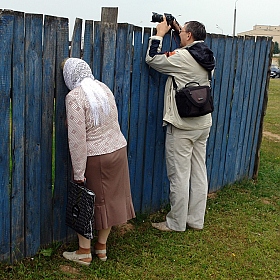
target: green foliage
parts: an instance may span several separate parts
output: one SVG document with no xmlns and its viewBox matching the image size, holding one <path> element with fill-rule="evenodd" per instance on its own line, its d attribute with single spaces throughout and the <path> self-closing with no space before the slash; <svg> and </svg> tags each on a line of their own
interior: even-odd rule
<svg viewBox="0 0 280 280">
<path fill-rule="evenodd" d="M 279 47 L 279 46 L 278 42 L 274 42 L 274 48 L 273 52 L 274 54 L 278 54 L 280 52 Z"/>
</svg>

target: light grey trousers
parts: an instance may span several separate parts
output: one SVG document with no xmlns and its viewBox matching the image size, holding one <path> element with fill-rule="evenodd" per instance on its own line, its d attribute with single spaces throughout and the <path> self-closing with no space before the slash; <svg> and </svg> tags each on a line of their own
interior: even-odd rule
<svg viewBox="0 0 280 280">
<path fill-rule="evenodd" d="M 185 231 L 187 225 L 193 228 L 202 229 L 204 225 L 204 220 L 208 189 L 207 173 L 205 161 L 206 153 L 206 143 L 210 132 L 210 128 L 189 131 L 179 129 L 171 125 L 168 125 L 166 135 L 166 155 L 167 173 L 170 184 L 170 199 L 171 209 L 166 218 L 167 226 L 176 231 Z"/>
</svg>

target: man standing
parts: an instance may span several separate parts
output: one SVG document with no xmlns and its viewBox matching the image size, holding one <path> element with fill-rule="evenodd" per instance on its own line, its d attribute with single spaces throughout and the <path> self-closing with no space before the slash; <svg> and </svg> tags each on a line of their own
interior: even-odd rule
<svg viewBox="0 0 280 280">
<path fill-rule="evenodd" d="M 163 231 L 184 231 L 188 228 L 200 230 L 203 229 L 208 189 L 208 184 L 205 160 L 206 156 L 206 144 L 212 123 L 212 118 L 210 114 L 198 117 L 185 118 L 181 118 L 178 113 L 175 100 L 175 92 L 172 82 L 172 76 L 174 77 L 178 88 L 183 88 L 188 82 L 197 82 L 202 86 L 209 85 L 209 74 L 214 68 L 215 64 L 212 51 L 208 48 L 204 42 L 206 35 L 205 25 L 196 21 L 192 21 L 185 23 L 183 27 L 179 26 L 174 22 L 172 27 L 179 32 L 180 42 L 180 48 L 170 52 L 161 52 L 163 38 L 170 28 L 165 19 L 156 26 L 157 32 L 155 36 L 151 36 L 150 39 L 146 57 L 146 62 L 153 68 L 161 73 L 169 75 L 165 86 L 164 107 L 163 122 L 167 127 L 165 149 L 166 157 L 167 173 L 170 184 L 170 199 L 171 209 L 166 217 L 166 221 L 159 223 L 153 223 L 152 226 Z"/>
</svg>

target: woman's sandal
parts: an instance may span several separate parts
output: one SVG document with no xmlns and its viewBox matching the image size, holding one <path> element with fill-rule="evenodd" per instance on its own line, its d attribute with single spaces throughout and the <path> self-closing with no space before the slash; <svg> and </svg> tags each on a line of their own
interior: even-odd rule
<svg viewBox="0 0 280 280">
<path fill-rule="evenodd" d="M 69 260 L 76 262 L 80 264 L 89 266 L 91 263 L 91 261 L 84 261 L 84 259 L 92 259 L 92 257 L 91 253 L 87 254 L 77 254 L 75 250 L 74 252 L 63 252 L 63 257 Z"/>
<path fill-rule="evenodd" d="M 97 256 L 101 261 L 105 261 L 107 260 L 106 251 L 106 244 L 102 244 L 98 242 L 97 242 L 94 247 L 94 251 Z M 104 248 L 105 246 L 105 250 Z M 102 248 L 104 249 L 101 249 Z"/>
</svg>

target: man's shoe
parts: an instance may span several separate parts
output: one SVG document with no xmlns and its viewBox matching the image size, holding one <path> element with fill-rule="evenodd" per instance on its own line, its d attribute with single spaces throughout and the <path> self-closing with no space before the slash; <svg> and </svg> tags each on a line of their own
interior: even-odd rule
<svg viewBox="0 0 280 280">
<path fill-rule="evenodd" d="M 187 224 L 187 229 L 198 231 L 201 231 L 202 229 L 192 227 L 188 225 Z"/>
<path fill-rule="evenodd" d="M 173 230 L 167 227 L 166 222 L 165 220 L 164 222 L 156 223 L 152 223 L 152 227 L 153 227 L 161 231 L 173 231 Z"/>
</svg>

